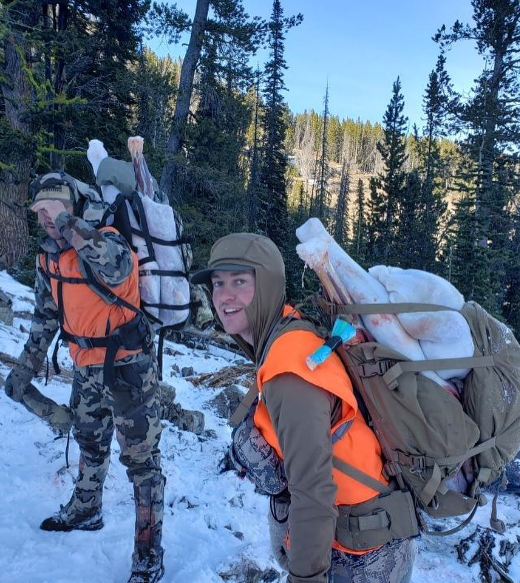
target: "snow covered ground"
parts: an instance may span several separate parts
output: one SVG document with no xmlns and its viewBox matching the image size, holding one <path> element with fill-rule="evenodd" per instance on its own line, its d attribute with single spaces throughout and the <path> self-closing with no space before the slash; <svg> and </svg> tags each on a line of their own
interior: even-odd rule
<svg viewBox="0 0 520 583">
<path fill-rule="evenodd" d="M 173 365 L 193 367 L 195 374 L 216 371 L 239 360 L 235 355 L 214 349 L 189 349 L 182 345 L 167 343 L 175 356 L 164 356 L 164 380 L 175 387 L 182 408 L 202 410 L 205 414 L 207 435 L 199 437 L 165 422 L 161 445 L 164 472 L 166 476 L 164 535 L 166 583 L 219 583 L 223 581 L 244 582 L 247 567 L 256 565 L 260 571 L 269 570 L 270 576 L 254 581 L 286 581 L 270 554 L 266 518 L 268 499 L 255 493 L 248 480 L 241 480 L 232 472 L 220 473 L 219 465 L 226 451 L 231 429 L 207 405 L 221 389 L 193 385 L 188 378 L 182 378 L 172 370 Z M 117 458 L 119 447 L 114 439 L 112 461 L 104 492 L 104 529 L 94 532 L 49 533 L 39 530 L 39 523 L 69 499 L 77 469 L 78 450 L 72 439 L 69 452 L 70 468 L 65 467 L 65 438 L 57 439 L 48 427 L 0 392 L 0 583 L 125 583 L 129 575 L 134 515 L 131 487 Z M 465 553 L 466 562 L 474 556 L 489 519 L 491 509 L 489 504 L 479 510 L 473 523 L 458 534 L 443 538 L 424 536 L 419 540 L 419 552 L 412 583 L 427 583 L 442 580 L 448 583 L 481 582 L 479 562 L 470 566 L 458 561 L 455 545 L 479 529 Z M 510 494 L 499 496 L 499 515 L 509 527 L 504 536 L 497 535 L 493 555 L 496 561 L 504 561 L 499 554 L 500 541 L 520 542 L 520 497 Z M 11 356 L 19 355 L 26 339 L 30 321 L 16 317 L 12 327 L 0 323 L 0 351 Z M 31 312 L 32 291 L 16 282 L 4 272 L 0 272 L 0 288 L 13 298 L 15 313 Z M 64 378 L 55 375 L 46 386 L 38 380 L 40 390 L 58 402 L 67 402 L 71 387 Z M 510 581 L 520 583 L 520 554 L 516 554 L 509 568 Z M 66 349 L 60 349 L 60 360 L 66 369 L 71 366 Z M 10 369 L 0 363 L 0 374 L 5 377 Z M 501 581 L 495 570 L 492 581 Z M 455 521 L 446 521 L 446 527 L 455 525 Z"/>
</svg>

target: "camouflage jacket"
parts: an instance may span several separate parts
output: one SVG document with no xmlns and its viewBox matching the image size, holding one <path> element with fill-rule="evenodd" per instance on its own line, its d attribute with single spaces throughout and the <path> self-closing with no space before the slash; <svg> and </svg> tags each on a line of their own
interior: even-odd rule
<svg viewBox="0 0 520 583">
<path fill-rule="evenodd" d="M 40 251 L 54 260 L 58 260 L 60 253 L 71 248 L 75 249 L 79 256 L 92 270 L 99 280 L 109 286 L 115 286 L 123 282 L 130 274 L 133 266 L 131 250 L 123 235 L 112 232 L 101 232 L 81 218 L 63 212 L 56 218 L 55 225 L 67 243 L 62 249 L 53 239 L 46 237 L 40 242 Z M 35 307 L 29 337 L 19 358 L 16 372 L 27 382 L 38 373 L 45 359 L 49 347 L 59 327 L 58 310 L 51 293 L 51 286 L 49 278 L 40 268 L 40 260 L 37 256 L 35 292 Z"/>
</svg>

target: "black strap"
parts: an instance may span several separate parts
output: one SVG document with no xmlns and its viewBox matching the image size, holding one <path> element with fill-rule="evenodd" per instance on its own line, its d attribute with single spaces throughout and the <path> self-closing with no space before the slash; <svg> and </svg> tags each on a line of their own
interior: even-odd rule
<svg viewBox="0 0 520 583">
<path fill-rule="evenodd" d="M 51 279 L 55 280 L 60 283 L 77 284 L 81 284 L 88 285 L 88 280 L 84 278 L 79 278 L 65 277 L 58 274 L 53 273 L 49 271 L 46 275 Z"/>
<path fill-rule="evenodd" d="M 186 278 L 188 277 L 188 273 L 178 270 L 169 270 L 147 269 L 139 269 L 139 275 L 155 275 L 171 277 L 181 277 Z M 148 258 L 144 258 L 144 260 L 139 260 L 139 266 L 144 265 L 149 262 Z"/>
<path fill-rule="evenodd" d="M 153 245 L 153 240 L 151 235 L 149 229 L 143 204 L 140 196 L 136 190 L 132 195 L 132 203 L 135 205 L 138 219 L 138 223 L 140 226 L 142 231 L 140 235 L 145 241 L 147 248 L 148 256 L 151 261 L 156 261 L 155 252 Z M 132 229 L 132 233 L 136 230 Z"/>
<path fill-rule="evenodd" d="M 158 364 L 158 378 L 161 382 L 163 380 L 163 376 L 162 372 L 163 366 L 163 351 L 164 339 L 166 331 L 167 330 L 164 328 L 159 329 L 158 350 L 157 358 Z"/>
<path fill-rule="evenodd" d="M 126 308 L 137 314 L 141 312 L 138 308 L 117 295 L 105 285 L 101 284 L 95 276 L 91 267 L 86 262 L 82 261 L 83 268 L 87 276 L 88 285 L 103 299 L 108 303 L 115 304 Z"/>
<path fill-rule="evenodd" d="M 156 304 L 154 304 L 143 302 L 143 307 L 148 308 L 156 308 L 163 309 L 176 310 L 176 311 L 189 309 L 192 303 L 188 303 L 180 305 L 160 304 L 162 303 Z"/>
<path fill-rule="evenodd" d="M 147 229 L 149 241 L 158 245 L 165 246 L 170 246 L 174 247 L 183 245 L 187 244 L 188 240 L 183 237 L 173 240 L 165 240 L 151 235 L 149 232 L 148 227 Z M 141 230 L 134 227 L 131 230 L 132 234 L 136 235 L 146 240 L 146 238 L 144 230 Z"/>
</svg>

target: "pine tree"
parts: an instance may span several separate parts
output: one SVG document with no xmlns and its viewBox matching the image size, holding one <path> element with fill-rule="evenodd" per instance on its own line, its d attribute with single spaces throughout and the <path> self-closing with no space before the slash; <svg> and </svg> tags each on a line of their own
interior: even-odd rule
<svg viewBox="0 0 520 583">
<path fill-rule="evenodd" d="M 301 15 L 288 18 L 284 18 L 280 0 L 274 0 L 271 19 L 268 25 L 268 37 L 269 59 L 265 66 L 265 84 L 263 92 L 264 101 L 262 164 L 261 177 L 265 223 L 260 228 L 284 251 L 287 244 L 288 223 L 286 183 L 287 156 L 284 145 L 285 136 L 287 128 L 286 121 L 286 106 L 284 102 L 282 93 L 285 89 L 284 78 L 284 72 L 287 67 L 284 57 L 284 46 L 285 34 L 290 28 L 299 24 L 302 19 Z"/>
<path fill-rule="evenodd" d="M 369 182 L 369 195 L 366 206 L 366 231 L 367 235 L 366 244 L 366 256 L 368 265 L 385 263 L 385 250 L 387 242 L 386 231 L 386 213 L 387 203 L 386 198 L 381 188 L 381 184 L 377 178 L 372 177 Z"/>
<path fill-rule="evenodd" d="M 250 174 L 247 188 L 248 200 L 248 228 L 250 232 L 255 232 L 258 228 L 260 204 L 261 200 L 260 170 L 260 159 L 259 155 L 260 147 L 260 138 L 259 134 L 260 128 L 260 72 L 257 68 L 257 78 L 254 95 L 254 104 L 253 133 L 251 149 Z"/>
<path fill-rule="evenodd" d="M 458 108 L 461 131 L 467 135 L 461 145 L 465 161 L 457 178 L 461 189 L 461 203 L 470 200 L 473 219 L 473 245 L 457 245 L 468 254 L 456 258 L 457 262 L 473 266 L 473 277 L 488 284 L 477 283 L 471 287 L 472 297 L 499 316 L 502 311 L 509 283 L 507 279 L 507 264 L 512 248 L 513 219 L 511 215 L 511 203 L 519 183 L 517 151 L 520 140 L 520 85 L 518 81 L 517 66 L 520 54 L 520 4 L 515 0 L 472 0 L 474 25 L 464 25 L 457 21 L 449 32 L 443 26 L 435 37 L 444 48 L 465 39 L 476 40 L 478 52 L 485 58 L 486 67 L 477 80 L 473 93 L 467 103 Z M 462 276 L 454 283 L 466 287 L 467 283 Z M 456 219 L 464 221 L 464 217 L 459 213 Z"/>
<path fill-rule="evenodd" d="M 366 264 L 366 252 L 368 235 L 366 226 L 364 185 L 362 179 L 358 179 L 354 211 L 352 218 L 352 238 L 350 248 L 350 253 L 355 260 L 361 264 Z"/>
<path fill-rule="evenodd" d="M 313 191 L 311 207 L 311 214 L 319 218 L 326 228 L 331 227 L 331 195 L 329 191 L 328 184 L 330 176 L 330 171 L 328 161 L 329 154 L 328 137 L 329 107 L 329 89 L 327 84 L 324 100 L 324 109 L 322 118 L 320 154 L 316 161 L 316 169 L 314 174 Z"/>
<path fill-rule="evenodd" d="M 377 148 L 381 155 L 384 166 L 384 171 L 378 175 L 378 185 L 382 191 L 383 198 L 378 194 L 372 205 L 378 207 L 382 217 L 372 220 L 377 221 L 384 220 L 384 230 L 378 234 L 377 251 L 383 263 L 394 263 L 396 259 L 392 252 L 395 241 L 395 234 L 399 199 L 402 195 L 406 180 L 405 163 L 407 158 L 405 133 L 407 125 L 407 118 L 403 115 L 404 99 L 401 90 L 401 84 L 399 76 L 393 85 L 392 97 L 383 119 L 383 140 L 377 144 Z M 371 188 L 371 197 L 374 192 Z"/>
<path fill-rule="evenodd" d="M 333 236 L 335 240 L 342 248 L 346 249 L 348 246 L 348 229 L 349 221 L 348 202 L 350 187 L 350 170 L 346 159 L 343 159 L 341 172 L 339 192 L 335 211 Z"/>
</svg>

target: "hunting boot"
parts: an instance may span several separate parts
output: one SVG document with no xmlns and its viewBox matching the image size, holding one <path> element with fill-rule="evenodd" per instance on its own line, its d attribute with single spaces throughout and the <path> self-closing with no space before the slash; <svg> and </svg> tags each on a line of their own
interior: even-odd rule
<svg viewBox="0 0 520 583">
<path fill-rule="evenodd" d="M 46 531 L 55 531 L 68 532 L 74 530 L 94 531 L 103 528 L 103 522 L 101 505 L 92 506 L 87 507 L 79 502 L 74 494 L 70 501 L 65 505 L 60 505 L 60 510 L 55 514 L 46 519 L 41 523 L 40 528 Z"/>
<path fill-rule="evenodd" d="M 132 573 L 127 583 L 156 583 L 161 579 L 164 573 L 163 558 L 163 549 L 161 545 L 162 532 L 164 477 L 160 475 L 146 480 L 139 484 L 134 484 L 134 497 L 136 512 L 135 539 L 134 552 L 132 558 Z"/>
</svg>

